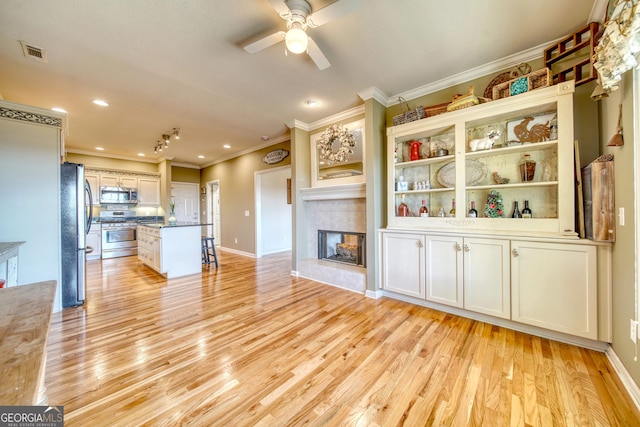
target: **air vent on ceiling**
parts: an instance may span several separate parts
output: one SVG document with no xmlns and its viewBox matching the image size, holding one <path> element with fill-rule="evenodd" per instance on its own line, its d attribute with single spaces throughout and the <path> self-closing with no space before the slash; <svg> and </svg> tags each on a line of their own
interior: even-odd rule
<svg viewBox="0 0 640 427">
<path fill-rule="evenodd" d="M 40 47 L 34 46 L 25 42 L 21 41 L 20 43 L 22 47 L 23 53 L 25 56 L 42 62 L 47 62 L 46 54 L 44 50 Z"/>
</svg>

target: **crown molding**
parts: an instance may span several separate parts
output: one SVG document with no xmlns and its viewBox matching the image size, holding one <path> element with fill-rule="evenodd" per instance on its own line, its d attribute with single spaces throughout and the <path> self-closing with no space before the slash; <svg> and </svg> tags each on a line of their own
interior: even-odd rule
<svg viewBox="0 0 640 427">
<path fill-rule="evenodd" d="M 156 160 L 152 159 L 147 159 L 138 156 L 134 157 L 129 156 L 117 155 L 108 153 L 104 153 L 93 151 L 82 150 L 76 149 L 65 149 L 65 156 L 69 153 L 82 155 L 86 155 L 96 157 L 111 158 L 120 160 L 124 160 L 156 164 L 165 159 L 161 158 Z"/>
<path fill-rule="evenodd" d="M 206 164 L 204 164 L 199 168 L 202 169 L 238 157 L 257 151 L 261 149 L 269 147 L 283 142 L 290 141 L 290 135 L 283 135 L 256 146 L 251 147 L 242 151 L 234 153 Z"/>
<path fill-rule="evenodd" d="M 389 98 L 381 90 L 376 87 L 371 87 L 358 92 L 358 96 L 364 101 L 374 98 L 378 102 L 383 105 L 387 105 Z"/>
<path fill-rule="evenodd" d="M 389 101 L 386 105 L 387 107 L 398 104 L 398 97 L 408 100 L 414 99 L 423 96 L 463 83 L 503 70 L 514 67 L 524 62 L 535 60 L 541 58 L 541 53 L 546 48 L 562 39 L 558 39 L 539 45 L 518 53 L 505 57 L 451 76 L 393 96 L 388 97 Z"/>
</svg>

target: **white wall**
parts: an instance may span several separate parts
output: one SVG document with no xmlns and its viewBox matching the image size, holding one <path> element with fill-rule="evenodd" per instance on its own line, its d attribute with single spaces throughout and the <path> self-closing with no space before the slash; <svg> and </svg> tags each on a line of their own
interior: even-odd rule
<svg viewBox="0 0 640 427">
<path fill-rule="evenodd" d="M 48 280 L 56 280 L 58 284 L 54 310 L 59 311 L 61 307 L 60 290 L 60 212 L 59 204 L 60 194 L 59 184 L 60 178 L 60 130 L 56 127 L 3 118 L 0 118 L 0 199 L 2 206 L 0 210 L 0 241 L 9 242 L 22 241 L 26 242 L 19 248 L 18 271 L 18 285 Z M 14 106 L 8 103 L 2 103 L 3 107 L 23 110 L 22 106 Z M 49 117 L 57 114 L 47 112 Z"/>
<path fill-rule="evenodd" d="M 289 166 L 260 172 L 256 176 L 256 206 L 258 242 L 257 256 L 292 250 L 292 212 L 291 205 L 287 203 L 287 179 L 291 177 L 291 170 Z"/>
</svg>

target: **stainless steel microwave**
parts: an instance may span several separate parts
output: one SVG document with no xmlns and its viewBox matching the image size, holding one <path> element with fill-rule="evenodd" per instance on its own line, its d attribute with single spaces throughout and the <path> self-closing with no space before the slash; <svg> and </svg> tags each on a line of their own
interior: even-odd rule
<svg viewBox="0 0 640 427">
<path fill-rule="evenodd" d="M 137 189 L 133 188 L 117 187 L 100 187 L 100 191 L 99 198 L 101 204 L 138 204 Z"/>
</svg>

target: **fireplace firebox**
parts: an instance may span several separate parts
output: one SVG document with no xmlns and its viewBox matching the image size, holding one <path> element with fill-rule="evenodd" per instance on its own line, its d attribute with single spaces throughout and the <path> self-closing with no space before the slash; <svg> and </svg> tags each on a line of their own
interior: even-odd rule
<svg viewBox="0 0 640 427">
<path fill-rule="evenodd" d="M 318 230 L 318 258 L 322 259 L 365 267 L 365 242 L 366 234 L 362 233 L 343 231 Z"/>
</svg>

